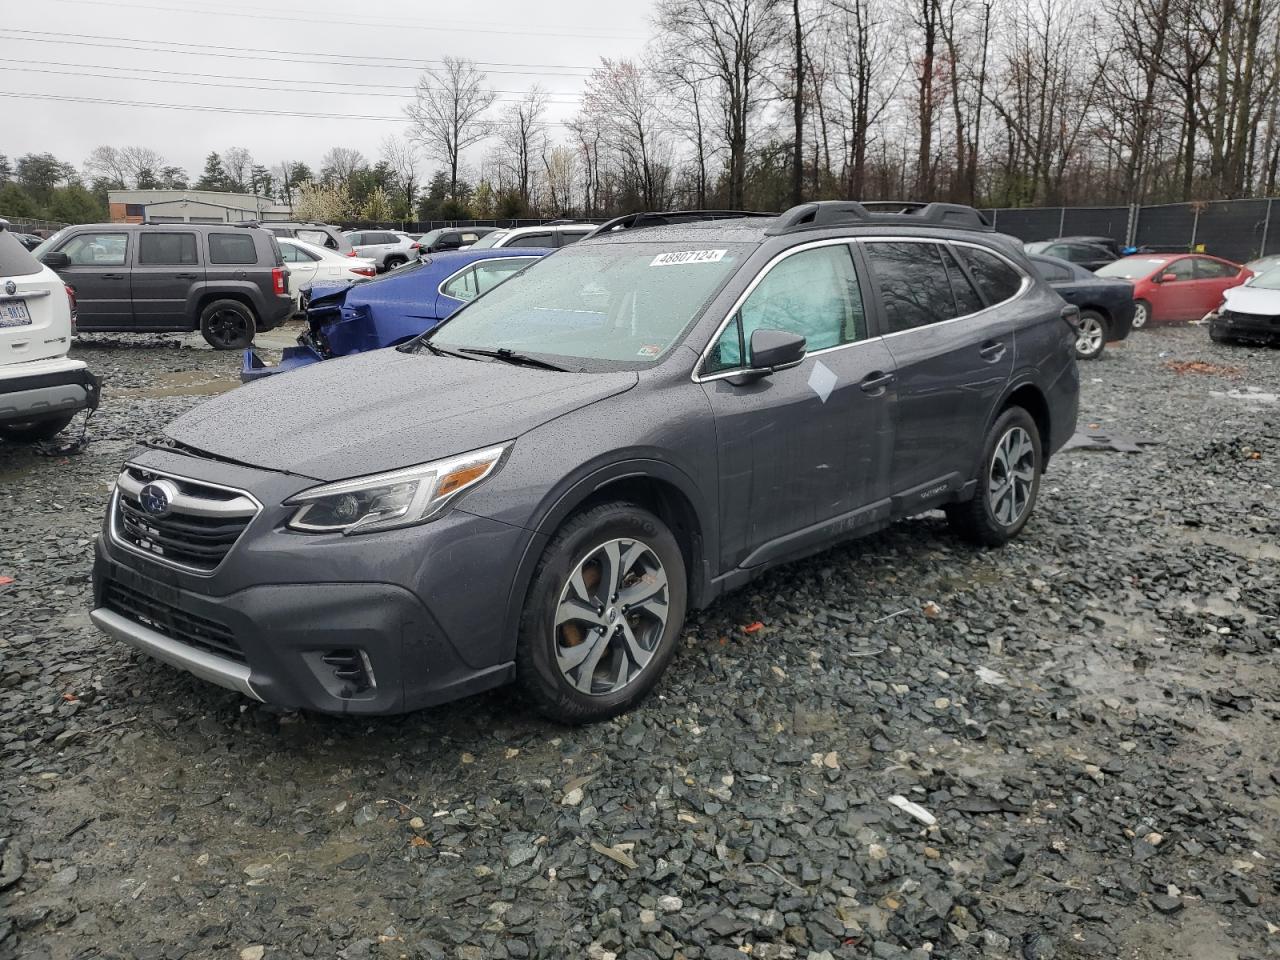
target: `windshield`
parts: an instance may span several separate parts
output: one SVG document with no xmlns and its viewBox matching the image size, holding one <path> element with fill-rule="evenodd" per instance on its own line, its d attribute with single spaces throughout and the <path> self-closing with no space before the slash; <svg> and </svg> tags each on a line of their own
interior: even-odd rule
<svg viewBox="0 0 1280 960">
<path fill-rule="evenodd" d="M 500 240 L 508 235 L 512 231 L 508 230 L 494 230 L 479 239 L 471 245 L 471 249 L 484 249 L 494 247 Z"/>
<path fill-rule="evenodd" d="M 1041 254 L 1053 244 L 1053 241 L 1042 241 L 1038 242 L 1024 244 L 1026 252 L 1033 254 Z"/>
<path fill-rule="evenodd" d="M 428 246 L 435 242 L 445 232 L 444 228 L 439 228 L 420 235 L 417 240 L 423 247 Z"/>
<path fill-rule="evenodd" d="M 1247 281 L 1249 287 L 1271 290 L 1280 290 L 1280 266 L 1272 265 L 1271 269 L 1266 270 Z"/>
<path fill-rule="evenodd" d="M 1102 267 L 1095 272 L 1098 276 L 1131 279 L 1139 279 L 1149 276 L 1170 262 L 1166 259 L 1134 257 L 1127 257 L 1113 262 Z"/>
<path fill-rule="evenodd" d="M 687 328 L 750 253 L 750 245 L 699 242 L 681 244 L 644 242 L 589 244 L 562 250 L 486 292 L 428 335 L 433 344 L 450 349 L 510 350 L 518 353 L 543 355 L 573 369 L 630 369 L 651 365 L 679 343 Z"/>
<path fill-rule="evenodd" d="M 39 258 L 46 252 L 54 248 L 70 231 L 71 227 L 64 227 L 45 240 L 31 252 L 34 257 Z"/>
</svg>

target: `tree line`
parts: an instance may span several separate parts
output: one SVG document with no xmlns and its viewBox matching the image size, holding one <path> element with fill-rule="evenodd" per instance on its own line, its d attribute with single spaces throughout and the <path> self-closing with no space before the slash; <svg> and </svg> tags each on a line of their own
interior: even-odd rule
<svg viewBox="0 0 1280 960">
<path fill-rule="evenodd" d="M 211 153 L 197 179 L 145 147 L 97 147 L 78 169 L 44 153 L 0 161 L 0 212 L 68 220 L 105 207 L 105 190 L 127 186 L 211 189 L 255 193 L 291 203 L 298 215 L 333 221 L 608 215 L 642 208 L 699 207 L 778 209 L 808 198 L 942 199 L 988 206 L 1074 205 L 1172 202 L 1275 194 L 1280 173 L 1280 0 L 658 0 L 651 39 L 636 58 L 602 61 L 589 75 L 577 112 L 563 124 L 549 121 L 550 94 L 537 83 L 501 107 L 484 71 L 467 59 L 445 57 L 441 68 L 424 70 L 405 112 L 408 133 L 384 138 L 372 157 L 352 146 L 334 146 L 315 167 L 297 159 L 261 164 L 242 146 Z"/>
</svg>

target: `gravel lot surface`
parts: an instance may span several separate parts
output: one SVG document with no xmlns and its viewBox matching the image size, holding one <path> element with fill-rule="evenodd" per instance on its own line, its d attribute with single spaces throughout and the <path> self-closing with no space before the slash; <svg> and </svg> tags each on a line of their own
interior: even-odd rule
<svg viewBox="0 0 1280 960">
<path fill-rule="evenodd" d="M 406 717 L 361 721 L 274 712 L 140 656 L 98 634 L 88 623 L 90 553 L 110 484 L 131 445 L 212 392 L 234 386 L 238 360 L 192 342 L 99 338 L 74 350 L 109 381 L 87 453 L 63 460 L 0 444 L 0 957 L 455 958 L 844 958 L 1280 958 L 1280 401 L 1248 393 L 1280 391 L 1280 351 L 1217 346 L 1198 328 L 1145 330 L 1083 368 L 1082 422 L 1155 443 L 1138 454 L 1079 449 L 1056 458 L 1043 481 L 1038 512 L 1020 540 L 999 552 L 967 548 L 931 515 L 777 571 L 692 618 L 670 672 L 646 706 L 616 721 L 578 730 L 545 724 L 505 691 Z M 1235 369 L 1178 366 L 1196 360 Z"/>
</svg>

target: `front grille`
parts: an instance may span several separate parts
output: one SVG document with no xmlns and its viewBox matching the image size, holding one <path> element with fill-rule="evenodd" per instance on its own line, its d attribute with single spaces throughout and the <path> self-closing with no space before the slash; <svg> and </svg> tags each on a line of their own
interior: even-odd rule
<svg viewBox="0 0 1280 960">
<path fill-rule="evenodd" d="M 169 638 L 212 654 L 243 663 L 247 660 L 227 625 L 189 613 L 112 580 L 106 584 L 103 603 L 106 608 Z"/>
<path fill-rule="evenodd" d="M 1268 325 L 1280 326 L 1280 315 L 1264 315 L 1245 313 L 1234 311 L 1223 311 L 1228 318 L 1244 322 L 1263 326 Z"/>
<path fill-rule="evenodd" d="M 137 467 L 127 466 L 118 479 L 112 533 L 122 542 L 169 564 L 205 573 L 215 570 L 259 511 L 259 505 L 245 493 L 184 478 L 155 474 Z M 148 483 L 163 480 L 174 494 L 167 515 L 157 516 L 144 511 L 139 494 Z"/>
</svg>

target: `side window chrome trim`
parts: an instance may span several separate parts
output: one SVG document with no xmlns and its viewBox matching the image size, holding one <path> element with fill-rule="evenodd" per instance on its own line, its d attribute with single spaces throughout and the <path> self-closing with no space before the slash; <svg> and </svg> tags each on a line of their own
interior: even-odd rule
<svg viewBox="0 0 1280 960">
<path fill-rule="evenodd" d="M 746 368 L 741 366 L 733 369 L 704 375 L 702 371 L 712 349 L 736 316 L 743 305 L 767 275 L 781 262 L 798 253 L 827 246 L 848 245 L 853 242 L 853 238 L 839 237 L 819 240 L 789 248 L 776 255 L 759 271 L 745 290 L 740 294 L 699 355 L 690 373 L 691 382 L 700 383 L 738 375 Z M 806 353 L 806 358 L 867 342 L 867 339 Z M 865 304 L 865 291 L 859 291 L 863 294 Z"/>
</svg>

